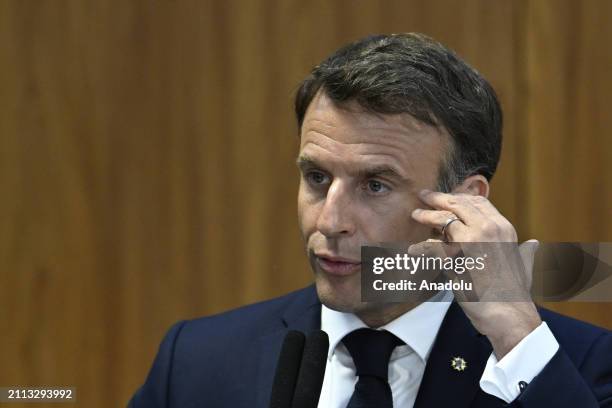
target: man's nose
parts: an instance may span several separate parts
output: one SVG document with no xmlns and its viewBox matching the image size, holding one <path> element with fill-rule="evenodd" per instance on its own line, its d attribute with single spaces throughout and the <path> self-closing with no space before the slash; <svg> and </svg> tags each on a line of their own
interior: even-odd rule
<svg viewBox="0 0 612 408">
<path fill-rule="evenodd" d="M 317 227 L 320 232 L 328 238 L 337 238 L 343 236 L 351 236 L 354 232 L 354 224 L 352 214 L 352 199 L 346 185 L 341 184 L 340 180 L 334 180 L 328 190 L 325 201 L 317 222 Z"/>
</svg>

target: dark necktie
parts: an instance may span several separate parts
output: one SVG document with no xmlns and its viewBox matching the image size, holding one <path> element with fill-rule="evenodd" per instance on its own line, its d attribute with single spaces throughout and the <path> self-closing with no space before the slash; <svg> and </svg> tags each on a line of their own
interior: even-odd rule
<svg viewBox="0 0 612 408">
<path fill-rule="evenodd" d="M 393 350 L 397 346 L 405 343 L 388 331 L 380 331 L 363 328 L 350 333 L 341 340 L 347 348 L 354 361 L 358 378 L 354 391 L 346 408 L 393 408 L 392 392 L 388 382 L 388 370 L 389 360 Z"/>
</svg>

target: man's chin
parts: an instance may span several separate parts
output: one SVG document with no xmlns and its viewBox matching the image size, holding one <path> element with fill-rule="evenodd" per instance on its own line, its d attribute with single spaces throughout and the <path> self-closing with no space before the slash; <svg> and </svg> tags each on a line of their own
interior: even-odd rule
<svg viewBox="0 0 612 408">
<path fill-rule="evenodd" d="M 361 302 L 360 286 L 356 285 L 352 282 L 331 282 L 324 277 L 318 275 L 315 281 L 318 296 L 322 304 L 331 309 L 336 311 L 348 313 L 355 313 L 363 307 L 364 303 Z"/>
</svg>

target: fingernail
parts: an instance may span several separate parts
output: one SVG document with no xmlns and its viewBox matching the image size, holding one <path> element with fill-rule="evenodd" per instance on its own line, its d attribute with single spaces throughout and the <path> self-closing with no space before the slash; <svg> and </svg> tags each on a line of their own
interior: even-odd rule
<svg viewBox="0 0 612 408">
<path fill-rule="evenodd" d="M 427 194 L 431 193 L 431 190 L 427 189 L 422 189 L 424 190 L 421 190 L 419 194 L 422 196 L 426 196 Z"/>
<path fill-rule="evenodd" d="M 418 208 L 416 209 L 414 209 L 412 213 L 414 215 L 419 215 L 417 214 L 421 213 L 422 210 Z"/>
</svg>

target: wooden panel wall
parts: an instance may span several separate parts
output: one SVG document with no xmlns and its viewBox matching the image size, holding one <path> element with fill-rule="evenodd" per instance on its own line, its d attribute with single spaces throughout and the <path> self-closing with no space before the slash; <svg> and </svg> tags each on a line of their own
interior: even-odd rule
<svg viewBox="0 0 612 408">
<path fill-rule="evenodd" d="M 36 1 L 4 0 L 0 2 L 0 328 L 0 385 L 76 385 L 80 407 L 123 406 L 144 378 L 162 336 L 171 323 L 275 296 L 307 284 L 311 280 L 297 229 L 295 202 L 298 178 L 293 162 L 298 147 L 290 102 L 297 85 L 313 65 L 343 43 L 369 33 L 422 31 L 454 48 L 491 80 L 500 95 L 506 113 L 505 144 L 501 166 L 493 185 L 495 204 L 516 224 L 523 239 L 612 241 L 612 116 L 608 111 L 612 90 L 611 1 L 534 0 L 502 1 L 479 0 L 315 1 L 282 0 L 208 1 Z M 553 304 L 553 308 L 611 328 L 612 304 Z"/>
</svg>

